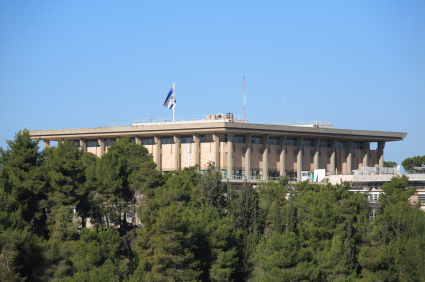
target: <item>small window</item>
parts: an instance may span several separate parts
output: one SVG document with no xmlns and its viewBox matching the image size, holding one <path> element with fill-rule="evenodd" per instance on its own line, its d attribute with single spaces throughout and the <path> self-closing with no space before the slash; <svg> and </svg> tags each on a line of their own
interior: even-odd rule
<svg viewBox="0 0 425 282">
<path fill-rule="evenodd" d="M 279 145 L 279 139 L 280 141 L 279 137 L 269 137 L 269 139 L 268 144 L 273 145 Z"/>
<path fill-rule="evenodd" d="M 352 149 L 363 149 L 363 142 L 356 142 L 355 140 L 352 144 Z"/>
<path fill-rule="evenodd" d="M 245 135 L 234 135 L 234 139 L 233 142 L 236 143 L 245 143 Z"/>
<path fill-rule="evenodd" d="M 169 136 L 165 137 L 161 137 L 161 144 L 174 144 L 174 141 L 173 136 Z"/>
<path fill-rule="evenodd" d="M 105 139 L 104 142 L 104 146 L 109 147 L 107 146 L 112 146 L 110 145 L 117 142 L 117 140 L 115 139 Z"/>
<path fill-rule="evenodd" d="M 154 138 L 152 137 L 145 137 L 141 138 L 141 144 L 144 145 L 153 145 L 154 143 Z"/>
<path fill-rule="evenodd" d="M 191 136 L 180 136 L 180 141 L 182 144 L 187 143 L 194 143 L 193 140 L 193 136 L 189 135 Z"/>
<path fill-rule="evenodd" d="M 87 147 L 99 147 L 98 140 L 93 139 L 91 140 L 87 140 Z"/>
<path fill-rule="evenodd" d="M 297 146 L 297 138 L 286 138 L 286 140 L 285 145 L 290 146 Z"/>
<path fill-rule="evenodd" d="M 135 137 L 130 137 L 129 139 L 133 142 L 135 143 Z"/>
<path fill-rule="evenodd" d="M 262 140 L 263 140 L 262 136 L 252 136 L 251 141 L 252 144 L 262 144 Z"/>
<path fill-rule="evenodd" d="M 418 201 L 423 202 L 421 203 L 425 203 L 425 193 L 418 193 Z"/>
<path fill-rule="evenodd" d="M 344 148 L 347 148 L 347 141 L 343 141 L 337 140 L 335 146 L 335 148 L 342 148 L 340 149 Z"/>
<path fill-rule="evenodd" d="M 320 140 L 319 145 L 319 147 L 325 147 L 330 148 L 330 141 L 329 139 L 327 140 Z"/>
<path fill-rule="evenodd" d="M 205 135 L 199 135 L 199 139 L 200 143 L 205 143 L 206 142 Z"/>
<path fill-rule="evenodd" d="M 312 139 L 303 139 L 303 146 L 310 147 L 314 146 L 314 140 Z"/>
</svg>

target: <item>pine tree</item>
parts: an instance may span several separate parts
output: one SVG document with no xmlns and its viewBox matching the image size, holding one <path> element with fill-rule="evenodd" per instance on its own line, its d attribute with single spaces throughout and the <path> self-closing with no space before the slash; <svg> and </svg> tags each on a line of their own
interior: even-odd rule
<svg viewBox="0 0 425 282">
<path fill-rule="evenodd" d="M 222 216 L 226 213 L 227 203 L 225 194 L 227 191 L 227 187 L 222 181 L 222 177 L 221 172 L 216 169 L 214 163 L 210 162 L 207 167 L 206 173 L 201 178 L 199 182 L 199 186 L 202 194 L 202 199 L 203 203 L 208 204 L 216 208 Z"/>
</svg>

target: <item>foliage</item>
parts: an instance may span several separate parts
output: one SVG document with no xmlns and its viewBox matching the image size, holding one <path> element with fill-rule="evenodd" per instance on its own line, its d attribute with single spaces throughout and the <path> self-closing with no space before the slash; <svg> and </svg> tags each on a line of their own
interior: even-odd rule
<svg viewBox="0 0 425 282">
<path fill-rule="evenodd" d="M 397 163 L 396 162 L 388 161 L 384 161 L 384 167 L 386 167 L 393 168 L 397 166 Z"/>
<path fill-rule="evenodd" d="M 406 158 L 406 159 L 402 161 L 402 166 L 403 166 L 405 171 L 411 172 L 413 169 L 413 167 L 421 167 L 424 163 L 425 165 L 425 156 L 417 156 L 410 158 Z"/>
</svg>

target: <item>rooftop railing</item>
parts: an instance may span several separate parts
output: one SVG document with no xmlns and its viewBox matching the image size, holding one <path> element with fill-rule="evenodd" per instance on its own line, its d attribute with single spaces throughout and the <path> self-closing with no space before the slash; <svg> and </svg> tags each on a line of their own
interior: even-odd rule
<svg viewBox="0 0 425 282">
<path fill-rule="evenodd" d="M 255 122 L 253 123 L 260 124 L 268 124 L 277 125 L 296 126 L 304 126 L 308 125 L 325 126 L 333 126 L 333 122 L 331 121 L 310 120 L 309 120 L 292 120 L 288 121 L 279 121 L 259 122 Z"/>
</svg>

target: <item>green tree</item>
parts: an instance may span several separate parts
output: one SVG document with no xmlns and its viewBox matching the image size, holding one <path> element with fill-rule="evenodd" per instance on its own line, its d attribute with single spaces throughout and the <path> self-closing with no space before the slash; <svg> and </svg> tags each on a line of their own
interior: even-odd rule
<svg viewBox="0 0 425 282">
<path fill-rule="evenodd" d="M 206 174 L 202 175 L 201 180 L 200 178 L 199 184 L 200 190 L 202 194 L 202 202 L 210 205 L 218 209 L 221 215 L 224 215 L 226 210 L 227 204 L 226 197 L 225 193 L 227 193 L 227 187 L 222 181 L 222 176 L 220 171 L 216 169 L 214 163 L 210 162 L 207 166 Z"/>
<path fill-rule="evenodd" d="M 413 167 L 421 167 L 424 163 L 425 165 L 425 156 L 417 156 L 410 158 L 406 158 L 406 159 L 402 161 L 402 165 L 404 168 L 404 170 L 409 172 L 413 171 Z"/>
<path fill-rule="evenodd" d="M 8 148 L 5 150 L 0 147 L 0 196 L 2 200 L 2 208 L 8 215 L 16 214 L 16 218 L 20 218 L 30 225 L 33 230 L 39 235 L 46 236 L 46 219 L 47 195 L 48 187 L 45 172 L 43 168 L 44 156 L 43 152 L 39 152 L 38 140 L 32 140 L 27 129 L 16 134 L 13 141 L 7 140 Z M 11 221 L 7 222 L 3 220 L 3 227 L 7 228 L 13 225 L 17 226 L 18 222 L 13 223 L 12 217 L 6 215 Z"/>
<path fill-rule="evenodd" d="M 393 168 L 397 166 L 397 163 L 396 162 L 388 161 L 384 161 L 384 167 L 386 167 Z"/>
<path fill-rule="evenodd" d="M 46 166 L 48 173 L 51 190 L 49 194 L 49 199 L 50 205 L 54 208 L 65 206 L 71 208 L 75 208 L 77 214 L 81 217 L 82 227 L 86 227 L 86 220 L 87 214 L 90 209 L 89 197 L 90 193 L 85 184 L 86 181 L 84 164 L 82 160 L 83 158 L 84 152 L 78 148 L 76 144 L 66 139 L 58 142 L 58 148 L 53 147 L 46 150 Z"/>
<path fill-rule="evenodd" d="M 97 201 L 98 219 L 106 219 L 106 226 L 114 225 L 119 227 L 121 232 L 127 232 L 129 225 L 135 224 L 135 216 L 137 200 L 142 194 L 156 184 L 160 177 L 160 172 L 156 171 L 156 166 L 150 154 L 146 148 L 133 142 L 127 138 L 122 138 L 110 146 L 107 151 L 97 163 L 96 175 L 98 186 L 96 203 Z M 131 208 L 133 212 L 133 219 L 128 224 L 127 215 Z"/>
</svg>

